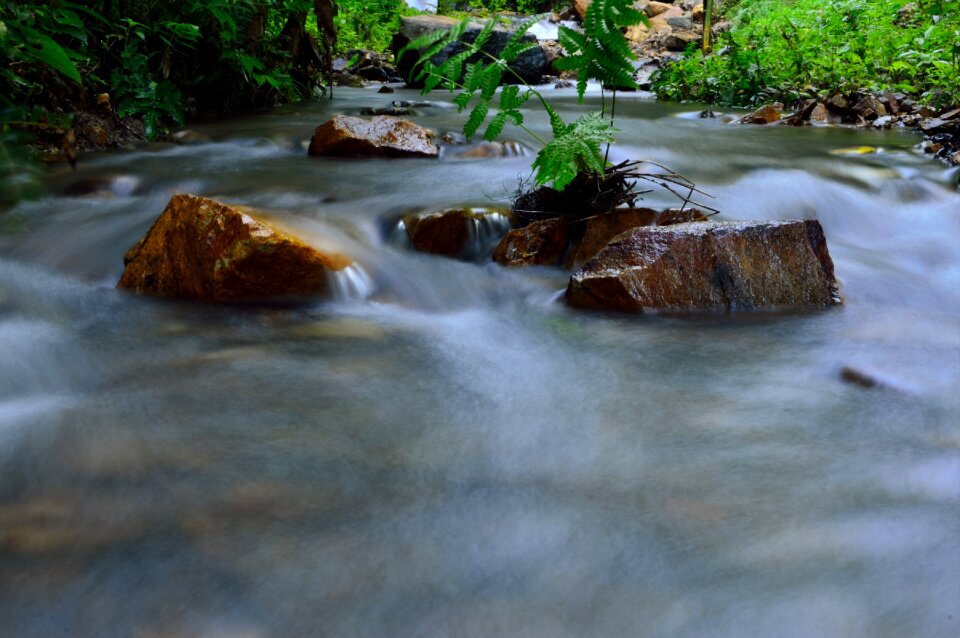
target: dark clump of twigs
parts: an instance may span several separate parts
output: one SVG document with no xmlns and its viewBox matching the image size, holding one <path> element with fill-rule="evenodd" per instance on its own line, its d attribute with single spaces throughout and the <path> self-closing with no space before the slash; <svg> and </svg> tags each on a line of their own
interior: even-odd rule
<svg viewBox="0 0 960 638">
<path fill-rule="evenodd" d="M 637 190 L 638 183 L 647 182 L 671 192 L 681 201 L 681 209 L 691 206 L 717 214 L 716 209 L 694 200 L 695 196 L 712 197 L 700 189 L 688 178 L 660 164 L 647 160 L 629 160 L 607 167 L 602 175 L 582 172 L 561 191 L 547 186 L 531 189 L 526 182 L 521 182 L 515 194 L 513 210 L 521 227 L 540 220 L 559 217 L 570 223 L 580 222 L 599 215 L 607 214 L 620 207 L 634 207 L 638 199 L 653 189 Z M 652 171 L 645 169 L 644 165 L 658 170 Z"/>
</svg>

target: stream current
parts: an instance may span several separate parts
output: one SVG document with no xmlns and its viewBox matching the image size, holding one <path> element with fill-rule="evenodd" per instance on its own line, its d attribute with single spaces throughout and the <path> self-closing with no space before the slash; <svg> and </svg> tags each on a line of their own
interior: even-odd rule
<svg viewBox="0 0 960 638">
<path fill-rule="evenodd" d="M 819 219 L 825 230 L 846 304 L 820 312 L 625 317 L 572 311 L 556 300 L 568 275 L 553 269 L 512 270 L 414 253 L 386 242 L 400 212 L 508 202 L 531 157 L 465 160 L 348 160 L 307 158 L 302 144 L 329 115 L 421 97 L 413 91 L 343 90 L 332 100 L 199 127 L 210 142 L 83 156 L 76 173 L 54 168 L 47 196 L 0 214 L 0 637 L 605 636 L 949 637 L 960 633 L 960 205 L 956 174 L 914 150 L 914 134 L 843 129 L 746 127 L 696 118 L 697 106 L 661 104 L 629 94 L 617 103 L 619 137 L 610 159 L 647 158 L 669 165 L 712 194 L 721 219 Z M 264 208 L 306 233 L 333 239 L 363 267 L 341 283 L 338 299 L 302 306 L 215 306 L 138 297 L 115 289 L 124 255 L 178 191 Z M 458 130 L 464 116 L 442 106 L 419 108 L 414 120 L 439 130 Z M 851 367 L 880 383 L 870 390 L 840 380 L 841 369 Z M 109 194 L 67 196 L 91 180 L 110 184 Z M 585 110 L 569 92 L 555 92 L 566 117 Z M 643 205 L 673 205 L 668 195 L 649 193 Z M 835 152 L 861 145 L 881 150 L 867 155 Z M 531 113 L 532 128 L 546 133 L 548 124 Z"/>
</svg>

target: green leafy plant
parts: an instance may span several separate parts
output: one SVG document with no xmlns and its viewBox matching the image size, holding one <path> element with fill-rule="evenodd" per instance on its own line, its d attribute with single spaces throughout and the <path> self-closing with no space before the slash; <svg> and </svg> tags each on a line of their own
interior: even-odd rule
<svg viewBox="0 0 960 638">
<path fill-rule="evenodd" d="M 614 141 L 613 116 L 616 104 L 612 100 L 608 117 L 605 98 L 601 111 L 583 116 L 571 123 L 566 123 L 540 92 L 512 70 L 509 65 L 538 43 L 523 40 L 524 33 L 541 18 L 536 15 L 520 24 L 497 56 L 483 49 L 492 36 L 496 20 L 488 20 L 472 42 L 461 41 L 470 22 L 464 20 L 447 32 L 433 32 L 413 41 L 397 55 L 401 56 L 410 50 L 420 51 L 420 68 L 417 78 L 424 81 L 424 94 L 441 86 L 457 94 L 453 100 L 461 111 L 471 108 L 463 133 L 471 138 L 488 122 L 483 138 L 492 140 L 499 136 L 507 123 L 518 126 L 543 146 L 533 163 L 535 186 L 549 185 L 561 191 L 581 173 L 601 175 L 606 167 L 603 148 Z M 578 98 L 582 101 L 589 80 L 597 80 L 605 86 L 635 87 L 630 60 L 634 58 L 621 29 L 645 19 L 628 0 L 595 0 L 587 11 L 583 34 L 563 26 L 559 35 L 570 56 L 557 61 L 558 68 L 577 74 Z M 526 126 L 521 107 L 531 99 L 540 105 L 549 116 L 553 137 L 547 141 Z M 431 58 L 458 41 L 462 49 L 438 64 L 432 63 Z M 518 82 L 497 90 L 505 75 Z"/>
<path fill-rule="evenodd" d="M 660 165 L 652 174 L 638 169 L 645 161 L 626 161 L 611 167 L 607 157 L 615 135 L 616 88 L 636 88 L 631 61 L 633 57 L 622 29 L 645 19 L 628 0 L 594 0 L 587 12 L 582 33 L 563 27 L 559 34 L 569 56 L 555 65 L 577 77 L 578 99 L 582 104 L 589 81 L 601 82 L 601 108 L 567 123 L 545 97 L 509 66 L 537 43 L 523 40 L 524 33 L 540 18 L 536 15 L 520 24 L 496 56 L 484 48 L 492 36 L 496 19 L 488 20 L 474 37 L 465 38 L 469 23 L 465 19 L 449 31 L 425 34 L 397 53 L 399 57 L 412 50 L 420 52 L 418 79 L 424 81 L 424 94 L 441 87 L 455 93 L 453 101 L 461 112 L 470 109 L 463 131 L 470 139 L 486 125 L 483 138 L 494 141 L 508 124 L 519 127 L 541 146 L 532 164 L 533 189 L 519 188 L 513 208 L 523 222 L 541 217 L 562 216 L 574 221 L 609 212 L 621 204 L 634 202 L 638 196 L 634 189 L 637 180 L 646 180 L 668 189 L 686 203 L 696 190 L 691 181 Z M 538 104 L 550 119 L 552 137 L 545 139 L 527 126 L 522 108 L 529 103 Z M 497 89 L 505 78 L 516 82 Z M 446 58 L 433 58 L 444 51 Z M 606 99 L 608 90 L 613 92 L 612 99 Z"/>
<path fill-rule="evenodd" d="M 774 100 L 789 102 L 822 92 L 855 89 L 907 92 L 934 106 L 946 106 L 960 95 L 960 68 L 957 49 L 960 45 L 960 3 L 955 0 L 927 0 L 910 4 L 907 0 L 791 0 L 742 0 L 725 6 L 734 28 L 718 36 L 714 55 L 690 48 L 684 59 L 658 72 L 653 79 L 653 89 L 661 99 L 692 100 L 743 106 Z"/>
</svg>

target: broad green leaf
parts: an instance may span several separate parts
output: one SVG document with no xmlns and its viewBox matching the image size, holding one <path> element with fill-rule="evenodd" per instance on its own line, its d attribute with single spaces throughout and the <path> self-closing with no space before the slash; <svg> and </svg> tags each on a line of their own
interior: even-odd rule
<svg viewBox="0 0 960 638">
<path fill-rule="evenodd" d="M 30 57 L 49 66 L 80 85 L 82 85 L 82 80 L 79 72 L 66 50 L 50 38 L 32 29 L 21 25 L 20 28 L 25 46 L 23 52 Z"/>
</svg>

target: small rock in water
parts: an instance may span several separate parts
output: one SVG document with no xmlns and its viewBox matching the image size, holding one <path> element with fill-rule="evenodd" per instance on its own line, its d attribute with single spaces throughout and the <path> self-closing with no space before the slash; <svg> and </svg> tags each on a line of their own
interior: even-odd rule
<svg viewBox="0 0 960 638">
<path fill-rule="evenodd" d="M 783 107 L 783 103 L 773 103 L 775 104 L 766 105 L 747 115 L 737 121 L 742 124 L 769 124 L 778 122 L 780 120 Z"/>
<path fill-rule="evenodd" d="M 401 221 L 412 247 L 418 251 L 444 256 L 470 260 L 487 255 L 512 225 L 512 219 L 508 211 L 500 209 L 472 208 L 453 208 L 424 214 L 420 213 L 405 215 Z"/>
<path fill-rule="evenodd" d="M 436 157 L 440 150 L 431 140 L 431 134 L 429 130 L 410 121 L 387 116 L 379 116 L 367 119 L 342 115 L 337 115 L 317 128 L 311 141 L 308 152 L 312 156 L 328 156 L 351 157 L 363 156 L 382 157 Z"/>
<path fill-rule="evenodd" d="M 494 261 L 504 266 L 513 267 L 521 267 L 535 265 L 555 265 L 559 263 L 567 249 L 568 239 L 566 224 L 562 218 L 554 218 L 532 223 L 525 227 L 509 231 L 495 249 L 492 256 Z"/>
<path fill-rule="evenodd" d="M 392 87 L 385 85 L 381 87 L 380 88 L 377 92 L 383 94 L 394 93 L 395 91 Z"/>
<path fill-rule="evenodd" d="M 712 119 L 716 118 L 715 113 L 710 109 L 704 109 L 698 114 L 698 118 L 703 119 Z"/>
<path fill-rule="evenodd" d="M 635 228 L 619 235 L 571 277 L 566 294 L 567 301 L 575 307 L 638 312 L 646 310 L 740 309 L 827 306 L 840 303 L 833 267 L 821 226 L 816 220 L 803 221 L 694 223 L 669 226 Z"/>
<path fill-rule="evenodd" d="M 218 302 L 323 295 L 330 293 L 330 274 L 353 265 L 351 259 L 336 252 L 323 252 L 257 218 L 254 212 L 193 195 L 181 194 L 174 196 L 148 232 L 124 257 L 125 269 L 117 287 L 143 294 Z"/>
<path fill-rule="evenodd" d="M 845 382 L 867 389 L 875 388 L 882 385 L 876 378 L 849 366 L 841 368 L 840 377 Z"/>
<path fill-rule="evenodd" d="M 391 106 L 389 107 L 368 107 L 360 110 L 360 115 L 371 116 L 391 116 L 395 117 L 406 116 L 412 116 L 417 115 L 417 112 L 410 108 Z"/>
</svg>

